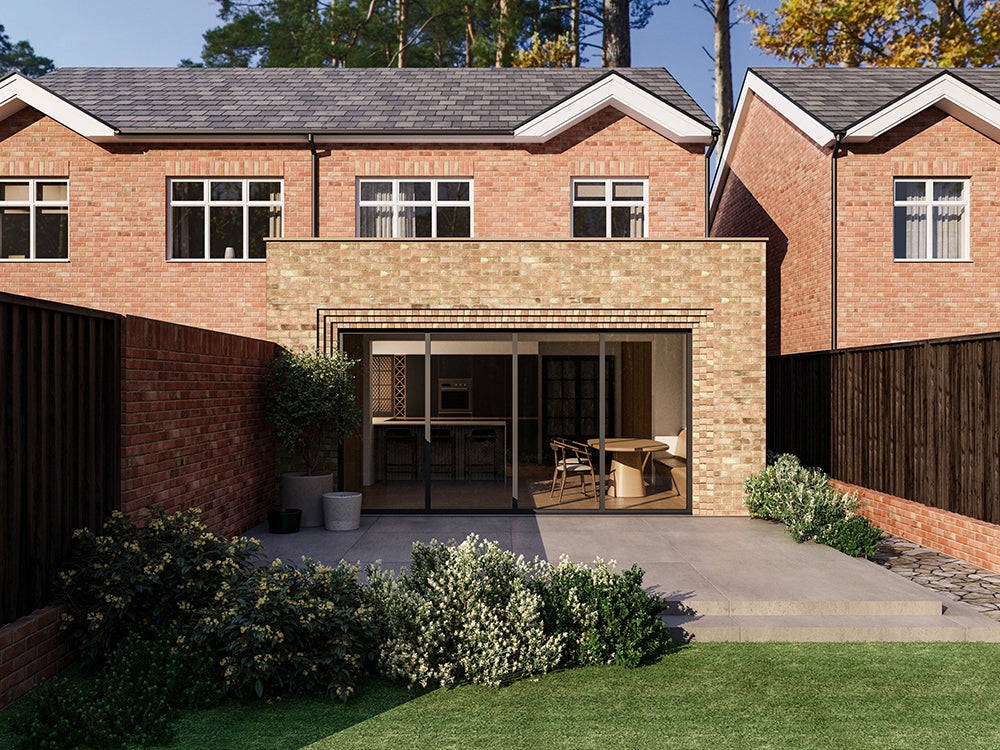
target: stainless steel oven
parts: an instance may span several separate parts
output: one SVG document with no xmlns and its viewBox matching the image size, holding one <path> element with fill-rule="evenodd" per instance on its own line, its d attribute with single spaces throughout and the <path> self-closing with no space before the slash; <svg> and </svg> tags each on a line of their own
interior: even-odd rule
<svg viewBox="0 0 1000 750">
<path fill-rule="evenodd" d="M 471 416 L 472 412 L 472 380 L 467 378 L 438 379 L 438 414 L 442 416 Z"/>
</svg>

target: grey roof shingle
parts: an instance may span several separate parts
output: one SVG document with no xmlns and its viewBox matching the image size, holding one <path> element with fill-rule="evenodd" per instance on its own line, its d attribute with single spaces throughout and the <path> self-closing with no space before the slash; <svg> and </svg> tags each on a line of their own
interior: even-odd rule
<svg viewBox="0 0 1000 750">
<path fill-rule="evenodd" d="M 233 129 L 235 120 L 261 131 L 362 132 L 512 132 L 514 128 L 609 73 L 608 69 L 441 69 L 115 68 L 61 68 L 38 79 L 38 83 L 121 131 L 169 129 Z M 709 128 L 713 122 L 666 70 L 658 68 L 615 69 L 622 75 Z"/>
<path fill-rule="evenodd" d="M 842 131 L 946 71 L 995 99 L 1000 100 L 1000 69 L 987 68 L 751 68 L 754 73 L 833 131 Z"/>
</svg>

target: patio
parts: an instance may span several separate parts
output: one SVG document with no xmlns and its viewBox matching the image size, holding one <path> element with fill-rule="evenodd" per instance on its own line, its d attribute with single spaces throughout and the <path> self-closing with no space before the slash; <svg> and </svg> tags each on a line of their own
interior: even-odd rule
<svg viewBox="0 0 1000 750">
<path fill-rule="evenodd" d="M 265 557 L 296 561 L 303 555 L 332 566 L 342 560 L 363 566 L 376 561 L 395 571 L 408 563 L 412 542 L 462 540 L 472 532 L 518 554 L 557 561 L 564 554 L 576 561 L 616 560 L 618 571 L 635 563 L 646 571 L 646 588 L 667 597 L 665 620 L 677 638 L 707 641 L 1000 641 L 1000 623 L 981 615 L 971 607 L 938 594 L 866 560 L 851 558 L 822 545 L 794 543 L 781 526 L 765 521 L 736 517 L 545 515 L 488 516 L 432 515 L 365 515 L 357 532 L 329 532 L 322 528 L 305 529 L 294 535 L 270 535 L 262 525 L 249 533 L 261 541 Z"/>
</svg>

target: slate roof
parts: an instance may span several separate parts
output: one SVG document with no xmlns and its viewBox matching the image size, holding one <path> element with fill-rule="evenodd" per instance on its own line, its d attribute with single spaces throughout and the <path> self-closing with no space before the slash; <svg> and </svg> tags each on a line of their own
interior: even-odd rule
<svg viewBox="0 0 1000 750">
<path fill-rule="evenodd" d="M 834 132 L 844 130 L 946 71 L 978 90 L 1000 101 L 1000 69 L 984 68 L 751 68 L 752 72 L 810 114 Z"/>
<path fill-rule="evenodd" d="M 608 69 L 392 69 L 166 68 L 61 68 L 36 80 L 39 84 L 122 132 L 160 130 L 220 130 L 337 133 L 511 133 L 514 128 L 608 74 Z M 710 128 L 713 122 L 665 69 L 633 68 L 615 71 Z"/>
</svg>

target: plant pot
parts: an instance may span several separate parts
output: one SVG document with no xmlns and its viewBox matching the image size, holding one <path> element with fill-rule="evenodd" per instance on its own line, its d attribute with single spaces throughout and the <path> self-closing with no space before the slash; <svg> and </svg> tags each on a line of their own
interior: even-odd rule
<svg viewBox="0 0 1000 750">
<path fill-rule="evenodd" d="M 309 475 L 301 472 L 283 474 L 281 478 L 281 490 L 282 504 L 284 508 L 299 508 L 302 514 L 301 523 L 302 528 L 323 526 L 323 514 L 322 497 L 324 493 L 333 492 L 333 473 L 326 473 Z"/>
<path fill-rule="evenodd" d="M 354 530 L 359 528 L 362 497 L 361 493 L 353 492 L 329 492 L 322 495 L 324 512 L 325 528 L 331 531 L 339 531 Z"/>
<path fill-rule="evenodd" d="M 270 533 L 275 534 L 295 533 L 299 531 L 302 513 L 300 509 L 269 509 L 268 514 L 268 527 Z"/>
</svg>

